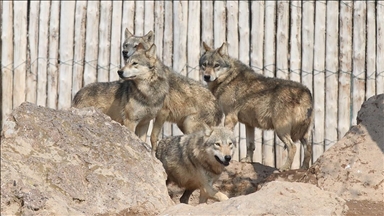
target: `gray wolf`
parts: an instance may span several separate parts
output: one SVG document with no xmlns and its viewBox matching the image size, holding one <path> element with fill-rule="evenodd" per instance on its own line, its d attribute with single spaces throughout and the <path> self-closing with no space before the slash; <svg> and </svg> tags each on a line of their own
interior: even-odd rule
<svg viewBox="0 0 384 216">
<path fill-rule="evenodd" d="M 168 177 L 166 183 L 175 182 L 179 187 L 186 188 L 180 200 L 181 203 L 188 203 L 189 197 L 195 189 L 200 189 L 200 195 L 199 202 L 204 203 L 210 198 L 220 201 L 229 199 L 226 195 L 214 189 L 213 184 L 219 177 L 223 171 L 225 166 L 228 166 L 233 155 L 236 144 L 236 140 L 231 130 L 224 127 L 206 127 L 204 130 L 189 134 L 180 136 L 169 137 L 161 140 L 158 145 L 156 153 L 156 157 L 162 162 Z"/>
<path fill-rule="evenodd" d="M 92 106 L 101 109 L 102 112 L 108 115 L 114 120 L 124 125 L 138 136 L 145 141 L 150 120 L 154 119 L 163 106 L 164 100 L 169 91 L 169 87 L 163 65 L 157 60 L 156 53 L 156 46 L 154 45 L 147 50 L 139 43 L 137 50 L 126 62 L 125 66 L 117 72 L 122 80 L 113 82 L 102 82 L 89 84 L 77 92 L 73 99 L 72 106 L 79 108 Z"/>
<path fill-rule="evenodd" d="M 216 99 L 208 89 L 200 83 L 190 78 L 186 77 L 174 72 L 173 70 L 163 64 L 166 74 L 167 80 L 169 84 L 169 93 L 166 97 L 163 107 L 154 121 L 153 128 L 151 135 L 152 154 L 155 154 L 159 134 L 161 131 L 163 125 L 166 121 L 169 122 L 176 123 L 177 125 L 184 134 L 187 134 L 202 130 L 207 126 L 217 126 L 222 123 L 223 113 Z M 131 43 L 138 41 L 143 42 L 142 43 L 145 48 L 150 47 L 153 43 L 153 36 L 149 37 L 147 36 L 152 34 L 149 32 L 146 36 L 138 37 L 133 35 L 126 29 L 125 41 L 129 44 L 123 47 L 123 52 L 130 53 L 134 53 L 136 48 Z"/>
<path fill-rule="evenodd" d="M 201 57 L 199 61 L 200 71 L 210 90 L 219 101 L 225 115 L 224 125 L 232 130 L 238 121 L 246 125 L 247 157 L 241 160 L 249 163 L 253 161 L 252 155 L 255 148 L 254 143 L 254 126 L 265 130 L 274 129 L 279 138 L 285 143 L 289 155 L 280 170 L 290 170 L 296 150 L 295 141 L 300 140 L 305 150 L 303 163 L 301 168 L 308 169 L 312 150 L 311 145 L 308 141 L 312 119 L 313 104 L 311 93 L 308 88 L 297 82 L 275 78 L 269 78 L 254 72 L 251 68 L 240 61 L 229 56 L 226 43 L 223 43 L 221 47 L 217 49 L 211 49 L 207 44 L 203 43 L 205 52 Z"/>
<path fill-rule="evenodd" d="M 152 31 L 149 31 L 146 35 L 142 36 L 134 36 L 126 27 L 125 32 L 125 39 L 123 43 L 123 47 L 122 54 L 125 61 L 127 61 L 130 56 L 134 53 L 138 44 L 144 44 L 145 49 L 149 49 L 149 48 L 154 42 L 154 36 Z M 148 47 L 147 44 L 150 44 Z"/>
</svg>

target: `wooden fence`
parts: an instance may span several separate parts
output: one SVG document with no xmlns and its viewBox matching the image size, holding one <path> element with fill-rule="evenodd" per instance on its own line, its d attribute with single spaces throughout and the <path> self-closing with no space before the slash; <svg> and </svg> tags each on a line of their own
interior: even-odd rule
<svg viewBox="0 0 384 216">
<path fill-rule="evenodd" d="M 314 122 L 312 136 L 314 161 L 347 132 L 351 125 L 356 124 L 356 115 L 363 101 L 376 94 L 384 93 L 384 2 L 378 1 L 178 1 L 0 1 L 1 17 L 1 106 L 2 126 L 6 116 L 13 109 L 25 101 L 56 109 L 64 109 L 68 108 L 75 93 L 85 85 L 93 82 L 118 80 L 116 71 L 122 64 L 121 47 L 124 29 L 127 28 L 136 35 L 146 34 L 150 30 L 154 31 L 158 55 L 166 65 L 172 66 L 175 71 L 194 79 L 200 80 L 198 65 L 202 41 L 216 48 L 227 40 L 230 55 L 252 66 L 256 72 L 271 77 L 277 77 L 301 82 L 311 89 L 314 99 Z M 271 131 L 255 130 L 256 143 L 255 160 L 271 166 L 280 166 L 286 156 L 283 144 Z M 245 126 L 239 123 L 235 128 L 240 144 L 235 159 L 245 156 Z M 163 136 L 182 134 L 174 125 L 166 123 L 163 130 Z M 298 168 L 302 152 L 298 152 L 292 168 Z"/>
</svg>

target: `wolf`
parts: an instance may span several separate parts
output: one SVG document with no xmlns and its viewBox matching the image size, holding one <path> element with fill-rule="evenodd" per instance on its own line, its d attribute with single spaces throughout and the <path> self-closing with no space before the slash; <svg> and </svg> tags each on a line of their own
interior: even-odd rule
<svg viewBox="0 0 384 216">
<path fill-rule="evenodd" d="M 187 134 L 202 130 L 207 126 L 217 126 L 222 124 L 223 113 L 216 99 L 210 91 L 202 84 L 190 78 L 181 75 L 173 71 L 173 70 L 161 63 L 166 70 L 165 70 L 168 83 L 169 83 L 169 93 L 166 97 L 163 107 L 155 119 L 150 139 L 152 147 L 152 155 L 155 155 L 158 138 L 164 123 L 166 122 L 176 123 L 180 130 L 185 134 Z M 149 47 L 153 44 L 154 36 L 149 32 L 146 36 L 140 37 L 132 35 L 127 28 L 125 31 L 125 42 L 123 46 L 123 53 L 134 53 L 136 49 L 134 45 L 135 43 L 140 42 L 145 48 Z"/>
<path fill-rule="evenodd" d="M 229 128 L 233 129 L 236 123 L 240 122 L 244 124 L 246 128 L 247 155 L 242 161 L 249 162 L 253 161 L 252 155 L 255 148 L 254 143 L 254 127 L 266 130 L 274 129 L 279 138 L 283 141 L 287 148 L 288 156 L 280 170 L 290 170 L 295 155 L 296 149 L 294 142 L 300 140 L 305 150 L 303 163 L 301 168 L 305 169 L 309 168 L 312 147 L 308 140 L 312 121 L 313 101 L 311 93 L 307 87 L 297 82 L 275 78 L 269 78 L 262 75 L 258 74 L 251 68 L 240 61 L 229 56 L 226 43 L 223 43 L 220 48 L 212 49 L 203 41 L 203 46 L 205 50 L 199 60 L 200 71 L 210 90 L 218 100 L 222 108 L 225 115 L 224 125 Z"/>
<path fill-rule="evenodd" d="M 127 61 L 130 56 L 134 53 L 136 49 L 138 44 L 144 44 L 144 46 L 147 50 L 153 43 L 154 45 L 154 36 L 153 31 L 149 31 L 146 35 L 142 36 L 134 36 L 126 27 L 125 32 L 125 39 L 123 43 L 123 47 L 122 54 L 125 61 Z M 150 44 L 149 46 L 147 45 Z"/>
<path fill-rule="evenodd" d="M 186 188 L 179 202 L 187 204 L 190 196 L 195 189 L 200 189 L 200 195 L 199 202 L 202 203 L 206 202 L 208 198 L 214 199 L 218 201 L 223 201 L 229 199 L 226 195 L 213 188 L 213 184 L 219 177 L 223 171 L 225 166 L 228 166 L 234 153 L 234 149 L 236 146 L 236 139 L 232 131 L 222 126 L 220 127 L 207 127 L 200 131 L 180 136 L 168 137 L 160 141 L 156 152 L 156 156 L 162 163 L 166 171 L 168 177 L 166 183 L 175 182 L 179 187 Z"/>
<path fill-rule="evenodd" d="M 144 141 L 146 140 L 146 134 L 150 120 L 154 119 L 163 106 L 164 101 L 169 90 L 169 86 L 167 80 L 164 67 L 158 60 L 156 56 L 156 46 L 152 45 L 148 50 L 144 49 L 143 45 L 139 44 L 136 51 L 126 62 L 124 67 L 117 71 L 121 79 L 120 81 L 92 83 L 84 87 L 77 92 L 72 102 L 72 106 L 77 108 L 88 107 L 92 106 L 101 109 L 102 112 L 110 116 L 114 120 L 124 125 L 138 136 Z"/>
</svg>

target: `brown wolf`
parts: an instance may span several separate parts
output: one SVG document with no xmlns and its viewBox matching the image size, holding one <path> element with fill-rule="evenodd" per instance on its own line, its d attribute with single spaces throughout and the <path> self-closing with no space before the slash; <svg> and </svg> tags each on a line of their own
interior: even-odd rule
<svg viewBox="0 0 384 216">
<path fill-rule="evenodd" d="M 160 141 L 156 152 L 156 157 L 162 162 L 168 176 L 167 183 L 173 182 L 186 189 L 180 199 L 181 203 L 188 203 L 189 197 L 195 189 L 200 189 L 200 203 L 206 202 L 209 197 L 219 201 L 228 200 L 227 196 L 213 188 L 213 184 L 219 177 L 223 171 L 225 166 L 228 166 L 234 152 L 236 140 L 231 130 L 223 127 L 207 127 L 206 129 L 193 133 L 181 136 L 169 137 Z"/>
<path fill-rule="evenodd" d="M 123 49 L 122 53 L 125 61 L 127 61 L 130 56 L 134 53 L 136 49 L 138 44 L 144 44 L 144 46 L 147 50 L 154 42 L 154 36 L 152 31 L 150 31 L 144 36 L 134 36 L 126 27 L 125 32 L 125 39 L 123 43 Z M 151 44 L 148 46 L 146 45 Z"/>
<path fill-rule="evenodd" d="M 169 86 L 166 77 L 164 66 L 157 60 L 156 53 L 156 46 L 154 45 L 146 51 L 140 43 L 137 48 L 137 52 L 129 58 L 124 67 L 117 72 L 123 81 L 93 83 L 86 86 L 76 93 L 71 106 L 79 108 L 93 106 L 100 109 L 114 120 L 126 126 L 145 142 L 146 134 L 150 120 L 154 119 L 163 105 L 164 100 L 169 90 Z"/>
<path fill-rule="evenodd" d="M 246 125 L 247 145 L 247 157 L 242 161 L 251 162 L 254 149 L 254 126 L 265 130 L 274 129 L 278 136 L 286 145 L 288 152 L 287 162 L 279 169 L 284 170 L 290 169 L 295 155 L 296 150 L 295 141 L 300 140 L 305 150 L 302 168 L 308 168 L 311 155 L 311 145 L 308 141 L 312 119 L 312 113 L 313 107 L 311 94 L 308 88 L 301 84 L 293 81 L 274 78 L 269 78 L 256 73 L 248 66 L 237 60 L 232 58 L 228 55 L 226 42 L 220 48 L 213 50 L 207 44 L 203 43 L 205 50 L 199 61 L 200 70 L 203 75 L 204 80 L 208 83 L 208 87 L 218 100 L 225 114 L 225 118 L 224 125 L 232 129 L 238 121 Z"/>
<path fill-rule="evenodd" d="M 166 75 L 169 85 L 169 93 L 164 101 L 164 105 L 155 120 L 153 125 L 153 129 L 151 134 L 152 154 L 155 154 L 159 134 L 161 131 L 163 125 L 165 121 L 176 123 L 182 132 L 186 134 L 202 130 L 207 126 L 217 126 L 222 123 L 223 113 L 218 104 L 218 102 L 210 91 L 200 83 L 190 78 L 186 77 L 174 72 L 169 68 L 163 65 L 163 67 L 167 68 Z M 140 37 L 134 36 L 126 29 L 126 42 L 134 44 L 138 42 L 142 43 L 145 48 L 150 47 L 153 43 L 153 37 L 150 31 L 146 36 Z M 134 53 L 136 48 L 129 44 L 125 44 L 123 48 L 123 53 Z M 151 38 L 147 36 L 151 34 Z"/>
</svg>

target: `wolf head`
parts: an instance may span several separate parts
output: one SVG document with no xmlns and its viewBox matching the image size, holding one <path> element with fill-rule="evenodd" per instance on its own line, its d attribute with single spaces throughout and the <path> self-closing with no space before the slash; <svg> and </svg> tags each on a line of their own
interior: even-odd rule
<svg viewBox="0 0 384 216">
<path fill-rule="evenodd" d="M 205 134 L 206 140 L 203 145 L 207 153 L 208 157 L 213 157 L 209 160 L 215 160 L 219 163 L 225 166 L 228 166 L 231 159 L 234 153 L 234 149 L 236 146 L 236 139 L 232 131 L 224 127 L 214 127 L 210 128 L 205 128 Z"/>
<path fill-rule="evenodd" d="M 123 45 L 123 49 L 122 53 L 125 61 L 127 61 L 129 57 L 133 55 L 133 54 L 137 49 L 138 44 L 142 43 L 141 44 L 145 47 L 143 48 L 148 49 L 154 44 L 154 35 L 152 31 L 150 31 L 144 36 L 134 36 L 126 27 L 125 34 L 125 39 Z"/>
<path fill-rule="evenodd" d="M 156 46 L 154 43 L 147 51 L 144 47 L 143 44 L 139 43 L 136 48 L 137 49 L 134 53 L 126 62 L 125 66 L 119 70 L 118 71 L 120 78 L 124 80 L 145 79 L 151 76 L 152 76 L 157 61 L 156 54 Z"/>
<path fill-rule="evenodd" d="M 217 49 L 214 50 L 209 47 L 205 42 L 203 42 L 203 46 L 205 50 L 205 52 L 201 57 L 199 61 L 200 72 L 203 76 L 204 81 L 208 82 L 212 82 L 222 77 L 226 76 L 227 72 L 230 68 L 230 59 L 228 55 L 228 52 L 226 43 L 223 43 L 221 47 Z"/>
</svg>

